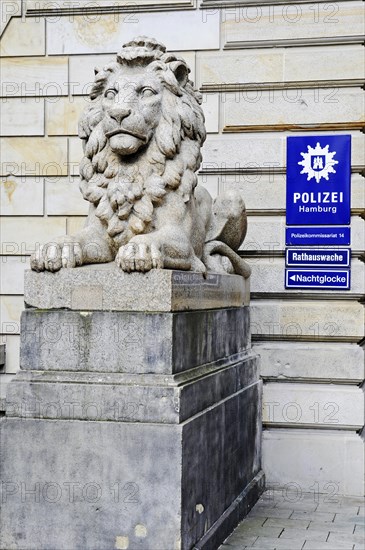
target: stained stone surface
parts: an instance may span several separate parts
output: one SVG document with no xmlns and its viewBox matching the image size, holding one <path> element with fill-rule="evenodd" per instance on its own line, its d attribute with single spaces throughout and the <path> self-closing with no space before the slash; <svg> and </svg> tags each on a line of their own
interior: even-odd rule
<svg viewBox="0 0 365 550">
<path fill-rule="evenodd" d="M 118 541 L 128 541 L 128 547 L 134 550 L 169 549 L 189 550 L 195 545 L 197 549 L 215 550 L 252 506 L 263 489 L 263 476 L 260 463 L 259 439 L 261 434 L 260 419 L 256 417 L 258 402 L 259 384 L 240 392 L 178 425 L 158 423 L 104 422 L 7 418 L 2 420 L 1 436 L 3 467 L 2 501 L 4 506 L 0 519 L 0 547 L 8 549 L 51 550 L 110 550 L 118 547 Z"/>
<path fill-rule="evenodd" d="M 258 356 L 251 351 L 249 328 L 249 307 L 158 313 L 27 309 L 22 315 L 21 370 L 9 385 L 6 403 L 6 416 L 1 421 L 1 470 L 4 481 L 1 498 L 4 505 L 0 519 L 0 548 L 36 550 L 107 550 L 124 547 L 135 550 L 167 549 L 192 550 L 215 550 L 256 502 L 264 487 L 264 476 L 261 469 L 262 383 L 259 378 Z"/>
<path fill-rule="evenodd" d="M 144 375 L 125 376 L 97 373 L 72 373 L 65 371 L 37 371 L 21 372 L 10 386 L 7 395 L 7 415 L 25 418 L 33 417 L 38 418 L 82 420 L 180 423 L 205 409 L 253 384 L 258 383 L 258 365 L 256 356 L 245 353 L 238 362 L 225 365 L 218 365 L 210 369 L 205 368 L 196 369 L 183 379 L 163 376 Z"/>
<path fill-rule="evenodd" d="M 240 354 L 250 347 L 249 328 L 249 307 L 243 307 L 186 312 L 164 313 L 120 312 L 100 311 L 87 312 L 58 310 L 44 310 L 30 309 L 23 311 L 21 319 L 21 340 L 20 361 L 23 370 L 36 370 L 113 373 L 145 374 L 174 374 L 204 365 L 222 362 L 228 357 Z"/>
<path fill-rule="evenodd" d="M 55 309 L 121 311 L 179 311 L 241 306 L 249 304 L 249 280 L 237 275 L 211 273 L 205 277 L 200 273 L 154 269 L 147 273 L 123 273 L 114 262 L 106 264 L 86 266 L 70 269 L 63 269 L 56 273 L 44 272 L 38 274 L 28 269 L 25 273 L 25 302 L 27 306 L 43 309 Z"/>
</svg>

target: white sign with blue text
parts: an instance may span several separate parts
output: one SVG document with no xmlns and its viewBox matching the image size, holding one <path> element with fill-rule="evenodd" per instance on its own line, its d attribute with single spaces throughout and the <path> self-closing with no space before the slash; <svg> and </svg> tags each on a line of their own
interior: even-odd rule
<svg viewBox="0 0 365 550">
<path fill-rule="evenodd" d="M 348 225 L 350 221 L 350 215 L 351 135 L 331 136 L 300 136 L 287 138 L 287 186 L 286 209 L 286 225 Z"/>
</svg>

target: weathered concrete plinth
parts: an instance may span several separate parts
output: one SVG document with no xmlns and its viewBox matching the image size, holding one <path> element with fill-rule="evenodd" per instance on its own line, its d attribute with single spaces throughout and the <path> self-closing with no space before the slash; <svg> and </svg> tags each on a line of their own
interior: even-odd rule
<svg viewBox="0 0 365 550">
<path fill-rule="evenodd" d="M 89 292 L 78 291 L 77 307 L 69 303 L 62 310 L 62 293 L 59 286 L 55 305 L 49 302 L 47 310 L 40 310 L 35 291 L 40 280 L 53 275 L 27 273 L 26 301 L 35 307 L 25 310 L 22 317 L 21 370 L 10 384 L 7 396 L 7 415 L 2 421 L 2 479 L 1 548 L 36 550 L 107 550 L 114 549 L 167 550 L 216 549 L 253 505 L 263 489 L 264 479 L 261 467 L 261 384 L 259 380 L 257 358 L 250 349 L 249 306 L 210 307 L 203 289 L 186 287 L 186 293 L 195 292 L 194 308 L 184 301 L 184 290 L 179 288 L 180 311 L 123 311 L 122 299 L 117 300 L 119 311 L 93 310 Z M 152 277 L 170 280 L 182 280 L 188 275 L 196 286 L 207 284 L 200 275 L 155 271 Z M 62 277 L 78 277 L 82 288 L 83 268 L 59 272 L 57 285 L 63 284 Z M 218 276 L 222 288 L 239 288 L 241 278 Z M 94 282 L 102 296 L 106 279 L 98 282 L 95 275 Z M 133 275 L 122 275 L 133 285 Z M 176 303 L 172 286 L 170 304 Z M 215 300 L 219 299 L 219 288 L 215 288 Z"/>
</svg>

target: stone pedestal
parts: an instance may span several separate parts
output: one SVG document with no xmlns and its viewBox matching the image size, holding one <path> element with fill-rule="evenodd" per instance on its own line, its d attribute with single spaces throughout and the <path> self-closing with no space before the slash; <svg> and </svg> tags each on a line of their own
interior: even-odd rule
<svg viewBox="0 0 365 550">
<path fill-rule="evenodd" d="M 1 548 L 36 550 L 104 550 L 119 549 L 167 550 L 216 549 L 256 501 L 263 488 L 264 478 L 261 469 L 261 384 L 259 380 L 257 358 L 251 351 L 249 329 L 249 306 L 239 305 L 248 300 L 246 282 L 238 276 L 212 275 L 206 280 L 199 274 L 153 270 L 149 275 L 115 273 L 114 267 L 94 267 L 41 274 L 27 272 L 25 299 L 30 307 L 23 312 L 21 334 L 21 370 L 10 384 L 7 396 L 7 415 L 2 421 L 2 479 Z M 141 290 L 133 312 L 129 296 L 123 302 L 123 282 Z M 154 296 L 147 298 L 149 279 L 154 279 Z M 93 307 L 92 286 L 99 297 Z M 112 285 L 117 306 L 112 307 Z M 162 305 L 157 307 L 159 291 Z M 71 287 L 70 279 L 79 283 Z"/>
</svg>

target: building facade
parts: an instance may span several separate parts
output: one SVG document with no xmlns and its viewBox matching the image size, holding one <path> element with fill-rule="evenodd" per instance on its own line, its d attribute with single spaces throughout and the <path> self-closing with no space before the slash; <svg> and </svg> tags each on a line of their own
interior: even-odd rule
<svg viewBox="0 0 365 550">
<path fill-rule="evenodd" d="M 222 189 L 242 188 L 249 217 L 249 231 L 241 252 L 253 268 L 251 280 L 251 330 L 256 352 L 261 356 L 261 375 L 264 381 L 263 438 L 264 468 L 269 486 L 302 492 L 334 498 L 339 494 L 364 495 L 364 337 L 363 318 L 364 282 L 364 43 L 364 2 L 344 1 L 224 0 L 137 0 L 130 2 L 119 0 L 2 0 L 1 121 L 1 339 L 6 345 L 6 360 L 0 375 L 2 397 L 19 364 L 19 320 L 23 305 L 23 272 L 36 245 L 62 233 L 73 234 L 84 222 L 87 206 L 78 189 L 78 164 L 82 157 L 81 143 L 77 135 L 77 119 L 87 103 L 95 66 L 104 66 L 125 42 L 139 35 L 152 36 L 166 45 L 168 50 L 181 53 L 191 67 L 191 78 L 202 92 L 207 132 L 199 178 L 214 197 Z M 286 136 L 341 135 L 351 135 L 351 289 L 346 291 L 322 290 L 284 290 L 286 155 Z"/>
</svg>

